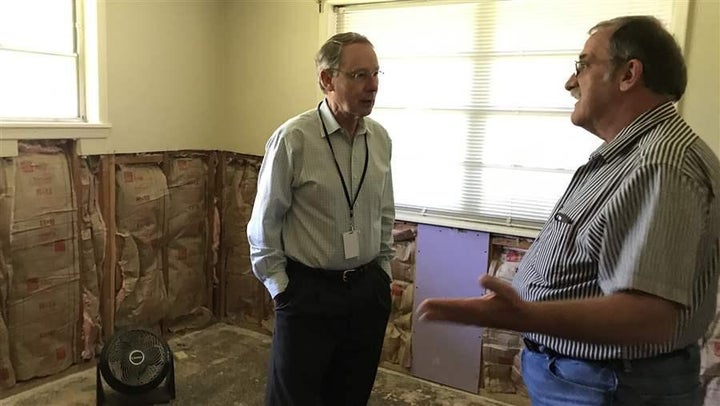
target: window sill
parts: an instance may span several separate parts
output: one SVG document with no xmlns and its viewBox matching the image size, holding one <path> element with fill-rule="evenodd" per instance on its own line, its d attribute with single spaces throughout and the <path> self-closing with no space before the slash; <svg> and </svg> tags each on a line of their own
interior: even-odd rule
<svg viewBox="0 0 720 406">
<path fill-rule="evenodd" d="M 37 122 L 0 122 L 0 157 L 10 157 L 18 155 L 18 141 L 27 140 L 68 139 L 105 139 L 109 137 L 111 129 L 111 125 L 106 123 L 59 123 Z"/>
<path fill-rule="evenodd" d="M 412 212 L 408 212 L 401 210 L 397 210 L 396 215 L 396 220 L 401 221 L 454 228 L 492 233 L 518 237 L 537 238 L 540 229 L 513 226 L 509 226 L 472 221 L 428 215 L 424 215 Z"/>
</svg>

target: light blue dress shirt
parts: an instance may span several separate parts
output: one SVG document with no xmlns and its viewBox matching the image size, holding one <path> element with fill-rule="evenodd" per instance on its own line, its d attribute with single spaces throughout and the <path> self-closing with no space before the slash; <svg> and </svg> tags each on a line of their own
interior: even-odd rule
<svg viewBox="0 0 720 406">
<path fill-rule="evenodd" d="M 330 111 L 327 102 L 323 100 L 318 109 L 309 110 L 287 121 L 276 130 L 267 143 L 265 155 L 259 172 L 257 193 L 247 230 L 253 271 L 264 284 L 273 297 L 284 290 L 289 282 L 285 269 L 287 256 L 310 267 L 331 270 L 347 270 L 376 260 L 390 276 L 390 264 L 393 254 L 391 233 L 395 215 L 391 167 L 391 141 L 385 129 L 378 122 L 366 117 L 361 119 L 354 137 L 350 137 L 340 126 Z M 350 210 L 336 166 L 321 123 L 319 113 L 325 123 L 334 154 L 348 189 L 351 200 L 357 195 L 354 207 L 354 227 L 359 233 L 359 255 L 346 260 L 342 234 L 351 230 Z M 367 173 L 358 193 L 366 157 L 366 136 L 368 162 Z"/>
</svg>

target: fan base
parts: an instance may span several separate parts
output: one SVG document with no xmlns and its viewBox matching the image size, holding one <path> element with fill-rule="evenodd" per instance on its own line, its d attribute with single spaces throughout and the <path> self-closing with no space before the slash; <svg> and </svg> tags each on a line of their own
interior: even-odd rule
<svg viewBox="0 0 720 406">
<path fill-rule="evenodd" d="M 166 393 L 162 393 L 158 390 L 154 390 L 140 395 L 128 395 L 116 392 L 109 392 L 104 394 L 104 400 L 97 403 L 98 406 L 135 406 L 164 405 L 171 405 L 172 401 Z"/>
<path fill-rule="evenodd" d="M 171 405 L 175 397 L 175 388 L 173 363 L 171 359 L 169 375 L 165 378 L 164 384 L 157 387 L 146 392 L 134 394 L 128 394 L 116 391 L 110 387 L 107 393 L 99 368 L 96 369 L 96 406 L 138 406 L 161 405 Z"/>
</svg>

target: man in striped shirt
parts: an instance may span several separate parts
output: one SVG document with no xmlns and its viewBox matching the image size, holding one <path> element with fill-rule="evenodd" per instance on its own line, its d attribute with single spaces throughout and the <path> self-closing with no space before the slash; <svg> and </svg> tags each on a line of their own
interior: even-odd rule
<svg viewBox="0 0 720 406">
<path fill-rule="evenodd" d="M 714 315 L 718 282 L 720 219 L 720 165 L 715 155 L 682 119 L 672 104 L 682 97 L 687 83 L 686 68 L 678 44 L 654 17 L 634 16 L 604 21 L 594 26 L 565 88 L 578 100 L 570 120 L 605 141 L 575 173 L 572 181 L 520 265 L 512 287 L 486 275 L 480 281 L 491 293 L 479 298 L 426 300 L 418 309 L 422 320 L 443 320 L 524 332 L 523 377 L 534 405 L 701 405 L 704 392 L 699 381 L 699 343 Z"/>
</svg>

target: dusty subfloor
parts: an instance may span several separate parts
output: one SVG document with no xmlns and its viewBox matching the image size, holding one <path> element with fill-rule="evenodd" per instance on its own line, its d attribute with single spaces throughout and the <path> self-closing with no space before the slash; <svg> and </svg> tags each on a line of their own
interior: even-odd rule
<svg viewBox="0 0 720 406">
<path fill-rule="evenodd" d="M 267 361 L 271 337 L 239 327 L 221 323 L 217 323 L 205 329 L 172 338 L 169 342 L 176 359 L 175 370 L 177 396 L 174 405 L 262 405 Z M 481 396 L 452 389 L 414 378 L 408 375 L 381 368 L 368 405 L 437 405 L 450 406 L 529 405 L 529 400 L 518 396 L 489 394 Z M 76 366 L 62 376 L 19 385 L 11 391 L 12 395 L 0 400 L 0 405 L 28 406 L 47 405 L 95 405 L 96 375 L 94 365 Z"/>
</svg>

